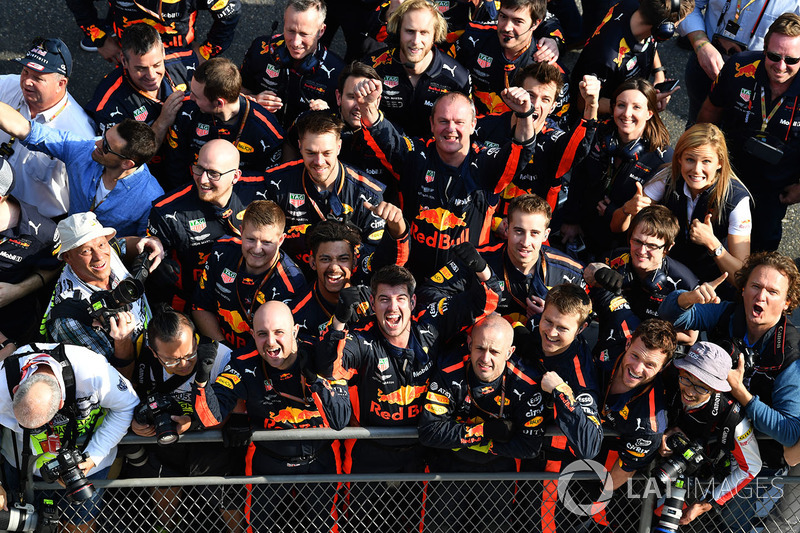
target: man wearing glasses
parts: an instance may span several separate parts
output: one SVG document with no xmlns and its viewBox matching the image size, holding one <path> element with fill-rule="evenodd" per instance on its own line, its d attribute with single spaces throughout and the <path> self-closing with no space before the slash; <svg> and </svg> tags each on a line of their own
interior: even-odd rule
<svg viewBox="0 0 800 533">
<path fill-rule="evenodd" d="M 800 123 L 797 112 L 800 105 L 800 81 L 797 76 L 800 66 L 800 15 L 787 12 L 776 19 L 769 29 L 764 40 L 764 51 L 745 52 L 732 56 L 722 69 L 698 115 L 697 122 L 716 123 L 726 135 L 732 163 L 737 174 L 748 188 L 758 209 L 758 215 L 753 220 L 751 251 L 776 250 L 782 237 L 782 221 L 788 205 L 800 202 L 800 186 L 797 169 L 800 164 Z"/>
<path fill-rule="evenodd" d="M 154 280 L 159 286 L 159 300 L 169 302 L 176 310 L 187 310 L 196 282 L 202 274 L 204 265 L 214 243 L 224 235 L 239 236 L 244 210 L 253 200 L 265 198 L 264 193 L 258 190 L 257 185 L 248 185 L 249 178 L 242 178 L 239 168 L 239 151 L 228 140 L 214 139 L 207 142 L 200 150 L 196 164 L 192 164 L 190 173 L 193 183 L 183 186 L 156 200 L 150 213 L 148 234 L 160 238 L 169 256 L 166 262 L 172 273 L 171 279 L 164 279 L 159 276 Z"/>
<path fill-rule="evenodd" d="M 68 80 L 72 73 L 72 56 L 66 45 L 60 39 L 36 39 L 25 57 L 15 60 L 23 65 L 21 74 L 0 76 L 0 101 L 8 104 L 26 118 L 50 128 L 67 130 L 82 138 L 94 137 L 94 127 L 87 115 L 67 90 Z M 17 178 L 14 194 L 19 199 L 36 207 L 42 215 L 51 218 L 65 216 L 69 208 L 69 185 L 65 163 L 21 145 L 17 137 L 0 131 L 0 152 L 11 164 Z"/>
</svg>

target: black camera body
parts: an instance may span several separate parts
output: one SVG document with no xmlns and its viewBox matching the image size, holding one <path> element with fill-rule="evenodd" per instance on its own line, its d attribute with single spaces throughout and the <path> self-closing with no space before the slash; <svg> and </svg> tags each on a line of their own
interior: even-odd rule
<svg viewBox="0 0 800 533">
<path fill-rule="evenodd" d="M 71 501 L 78 502 L 84 501 L 90 499 L 94 493 L 94 488 L 91 482 L 87 480 L 83 472 L 78 465 L 86 460 L 86 456 L 75 448 L 61 448 L 56 458 L 46 463 L 40 468 L 40 472 L 44 480 L 50 483 L 55 483 L 60 477 L 66 486 L 66 492 L 67 496 Z"/>
<path fill-rule="evenodd" d="M 782 146 L 775 146 L 776 141 L 770 142 L 765 134 L 756 134 L 746 139 L 743 147 L 746 153 L 755 157 L 771 165 L 779 163 L 784 154 Z"/>
<path fill-rule="evenodd" d="M 155 429 L 157 440 L 159 445 L 168 445 L 178 441 L 178 436 L 175 423 L 171 418 L 172 415 L 179 416 L 183 415 L 183 409 L 177 401 L 170 396 L 159 393 L 151 393 L 138 405 L 134 412 L 134 418 L 139 424 L 148 425 L 153 425 Z"/>
<path fill-rule="evenodd" d="M 655 477 L 662 485 L 667 486 L 674 484 L 681 476 L 689 476 L 697 472 L 699 477 L 710 477 L 711 461 L 704 455 L 702 444 L 695 441 L 690 441 L 683 433 L 674 433 L 667 438 L 667 445 L 673 452 L 672 456 L 666 459 L 655 472 Z"/>
<path fill-rule="evenodd" d="M 16 503 L 13 506 L 9 504 L 9 511 L 0 510 L 0 531 L 17 532 L 56 533 L 60 529 L 57 507 L 52 499 L 46 498 L 42 500 L 40 507 L 36 510 L 33 505 Z"/>
<path fill-rule="evenodd" d="M 119 312 L 131 310 L 131 305 L 143 296 L 145 291 L 145 282 L 148 276 L 152 261 L 149 257 L 149 252 L 144 251 L 134 261 L 132 269 L 133 277 L 121 280 L 115 288 L 111 290 L 95 291 L 90 298 L 90 317 L 99 321 L 104 327 L 108 327 L 109 318 L 116 316 Z"/>
</svg>

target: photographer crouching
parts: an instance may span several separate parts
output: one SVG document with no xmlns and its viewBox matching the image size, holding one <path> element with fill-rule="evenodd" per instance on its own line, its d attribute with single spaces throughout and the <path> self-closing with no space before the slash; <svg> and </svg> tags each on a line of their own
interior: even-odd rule
<svg viewBox="0 0 800 533">
<path fill-rule="evenodd" d="M 131 429 L 138 435 L 147 437 L 156 436 L 158 444 L 134 447 L 127 452 L 126 477 L 183 477 L 217 475 L 243 475 L 245 446 L 228 450 L 218 443 L 178 443 L 178 435 L 202 427 L 192 404 L 192 384 L 198 377 L 204 381 L 215 380 L 230 358 L 230 348 L 195 333 L 195 326 L 188 316 L 162 303 L 156 310 L 147 327 L 147 348 L 143 349 L 136 366 L 135 382 L 142 400 L 135 411 Z M 187 498 L 180 487 L 156 487 L 151 490 L 155 505 L 155 513 L 162 529 L 168 531 L 181 531 L 190 530 L 188 517 L 193 517 L 205 524 L 214 524 L 214 517 L 207 513 L 211 502 L 215 502 L 230 532 L 240 531 L 245 519 L 239 510 L 244 504 L 243 496 L 238 502 L 233 495 L 237 492 L 234 488 L 198 487 L 199 493 Z M 191 509 L 182 507 L 181 501 L 202 502 L 202 507 Z"/>
<path fill-rule="evenodd" d="M 73 214 L 58 223 L 58 230 L 62 239 L 62 246 L 58 256 L 67 263 L 56 284 L 55 292 L 43 321 L 44 333 L 54 341 L 84 346 L 102 355 L 127 378 L 131 377 L 140 339 L 151 314 L 144 292 L 144 283 L 150 271 L 157 267 L 164 253 L 160 241 L 154 238 L 127 237 L 122 239 L 113 239 L 116 233 L 115 229 L 103 227 L 92 212 Z M 136 259 L 129 272 L 120 257 L 130 260 Z"/>
<path fill-rule="evenodd" d="M 732 366 L 731 355 L 721 347 L 711 342 L 697 342 L 686 355 L 675 359 L 671 382 L 678 382 L 669 412 L 670 429 L 665 433 L 659 453 L 670 458 L 655 469 L 655 476 L 662 484 L 672 485 L 682 477 L 693 475 L 699 478 L 714 479 L 708 490 L 685 508 L 680 517 L 681 502 L 666 500 L 657 531 L 675 531 L 679 525 L 687 524 L 708 511 L 719 511 L 721 516 L 716 520 L 732 531 L 746 530 L 755 509 L 752 498 L 735 497 L 761 470 L 762 463 L 758 445 L 751 423 L 746 417 L 741 406 L 729 393 L 731 387 L 726 379 Z"/>
<path fill-rule="evenodd" d="M 107 478 L 110 467 L 116 456 L 117 445 L 126 432 L 138 399 L 129 382 L 112 367 L 103 356 L 83 347 L 60 344 L 30 344 L 22 347 L 3 361 L 0 371 L 0 425 L 8 429 L 3 435 L 2 454 L 4 458 L 2 486 L 0 490 L 0 526 L 10 531 L 31 530 L 32 522 L 38 520 L 41 532 L 42 518 L 58 521 L 53 515 L 57 505 L 61 515 L 61 521 L 67 531 L 92 531 L 94 522 L 102 508 L 101 490 L 94 490 L 90 480 Z M 30 473 L 51 482 L 58 480 L 66 489 L 64 498 L 49 490 L 35 496 L 44 500 L 58 500 L 55 505 L 31 507 L 35 502 Z"/>
</svg>

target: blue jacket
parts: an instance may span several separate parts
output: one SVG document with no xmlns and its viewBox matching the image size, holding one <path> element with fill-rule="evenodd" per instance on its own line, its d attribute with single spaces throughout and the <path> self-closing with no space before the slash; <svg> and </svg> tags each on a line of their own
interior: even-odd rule
<svg viewBox="0 0 800 533">
<path fill-rule="evenodd" d="M 92 159 L 91 155 L 95 148 L 95 140 L 79 138 L 70 132 L 45 127 L 32 121 L 30 135 L 20 142 L 30 149 L 42 152 L 63 161 L 67 168 L 70 189 L 69 194 L 70 202 L 68 215 L 92 210 L 104 226 L 114 228 L 120 236 L 145 235 L 151 203 L 165 192 L 144 164 L 132 174 L 118 181 L 114 188 L 99 205 L 92 209 L 97 189 L 100 182 L 104 167 Z"/>
</svg>

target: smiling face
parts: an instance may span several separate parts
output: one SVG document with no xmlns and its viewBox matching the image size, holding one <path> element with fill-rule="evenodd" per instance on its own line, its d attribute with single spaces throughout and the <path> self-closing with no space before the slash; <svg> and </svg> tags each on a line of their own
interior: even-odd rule
<svg viewBox="0 0 800 533">
<path fill-rule="evenodd" d="M 694 148 L 685 150 L 680 157 L 681 173 L 687 186 L 694 196 L 711 187 L 717 180 L 718 172 L 721 168 L 720 162 L 717 152 L 712 145 L 707 144 Z"/>
<path fill-rule="evenodd" d="M 192 173 L 197 188 L 199 199 L 204 202 L 208 202 L 220 207 L 226 206 L 232 194 L 233 186 L 241 176 L 241 172 L 238 168 L 239 164 L 238 150 L 228 141 L 214 139 L 205 144 L 199 152 L 197 164 L 204 169 L 218 172 L 222 175 L 218 180 L 211 180 L 206 171 L 199 175 Z"/>
<path fill-rule="evenodd" d="M 300 326 L 295 325 L 289 306 L 277 301 L 269 301 L 258 308 L 254 316 L 251 334 L 254 339 L 257 351 L 266 362 L 272 367 L 279 370 L 285 370 L 291 367 L 297 357 L 297 345 L 296 338 Z"/>
<path fill-rule="evenodd" d="M 506 363 L 514 351 L 512 344 L 513 338 L 513 332 L 509 334 L 506 328 L 495 326 L 475 327 L 469 340 L 471 368 L 480 381 L 490 383 L 500 377 L 506 368 Z"/>
<path fill-rule="evenodd" d="M 163 341 L 155 337 L 151 338 L 150 344 L 153 351 L 156 355 L 162 366 L 168 373 L 183 376 L 187 376 L 193 373 L 196 364 L 197 344 L 196 337 L 188 326 L 183 325 L 174 339 L 167 341 Z M 164 366 L 165 362 L 169 364 L 178 362 L 177 366 Z"/>
<path fill-rule="evenodd" d="M 681 394 L 681 400 L 684 406 L 688 408 L 692 408 L 702 405 L 710 399 L 712 393 L 712 389 L 684 369 L 679 369 L 679 374 L 680 378 L 678 382 Z M 695 388 L 695 384 L 702 389 L 706 389 L 705 394 L 699 391 Z"/>
<path fill-rule="evenodd" d="M 416 9 L 405 12 L 400 28 L 400 41 L 399 54 L 402 62 L 413 64 L 419 63 L 427 59 L 432 52 L 435 30 L 435 17 L 428 9 Z"/>
<path fill-rule="evenodd" d="M 800 57 L 800 36 L 792 37 L 782 34 L 774 33 L 770 37 L 768 46 L 765 42 L 765 50 L 782 56 L 795 58 Z M 800 70 L 800 62 L 790 66 L 782 59 L 779 61 L 771 61 L 769 57 L 765 57 L 765 65 L 767 74 L 771 83 L 776 84 L 785 84 L 791 82 Z"/>
<path fill-rule="evenodd" d="M 20 77 L 20 85 L 23 95 L 25 101 L 33 113 L 37 113 L 49 109 L 58 103 L 65 96 L 68 79 L 58 73 L 44 73 L 35 71 L 27 67 L 23 67 Z"/>
<path fill-rule="evenodd" d="M 147 92 L 151 92 L 158 91 L 166 71 L 164 59 L 164 52 L 163 45 L 159 45 L 142 55 L 137 55 L 133 52 L 127 53 L 123 52 L 122 57 L 122 62 L 133 85 L 142 91 Z"/>
<path fill-rule="evenodd" d="M 558 90 L 557 86 L 555 82 L 550 82 L 546 84 L 541 83 L 532 77 L 528 77 L 523 82 L 522 86 L 528 92 L 531 97 L 531 103 L 535 111 L 534 129 L 537 133 L 541 131 L 548 116 L 555 106 Z"/>
<path fill-rule="evenodd" d="M 390 343 L 398 342 L 404 344 L 403 340 L 410 331 L 412 311 L 416 304 L 415 296 L 410 295 L 406 285 L 391 286 L 386 284 L 379 284 L 375 293 L 372 298 L 372 303 L 378 325 L 381 331 Z"/>
<path fill-rule="evenodd" d="M 456 154 L 466 156 L 470 147 L 470 137 L 474 131 L 476 120 L 470 102 L 464 97 L 446 97 L 438 102 L 430 119 L 431 123 L 431 128 L 438 152 L 446 162 Z"/>
<path fill-rule="evenodd" d="M 95 238 L 80 246 L 66 252 L 62 256 L 64 260 L 72 269 L 79 279 L 87 283 L 104 289 L 108 289 L 111 271 L 111 249 L 106 236 Z"/>
<path fill-rule="evenodd" d="M 318 286 L 324 296 L 338 298 L 339 291 L 349 286 L 355 263 L 355 257 L 349 244 L 345 241 L 321 242 L 316 252 L 312 254 L 310 262 L 311 267 L 317 274 Z"/>
<path fill-rule="evenodd" d="M 497 30 L 501 46 L 506 52 L 507 56 L 517 54 L 525 48 L 530 45 L 532 39 L 533 31 L 538 25 L 538 21 L 532 21 L 530 9 L 524 6 L 517 9 L 513 9 L 509 7 L 501 7 L 498 13 L 498 19 Z"/>
<path fill-rule="evenodd" d="M 340 108 L 340 116 L 348 126 L 354 129 L 360 128 L 361 115 L 354 90 L 355 87 L 358 83 L 367 79 L 366 77 L 349 76 L 345 81 L 343 88 L 343 92 L 336 91 L 337 102 Z"/>
<path fill-rule="evenodd" d="M 296 11 L 293 7 L 289 7 L 285 10 L 284 19 L 284 38 L 290 56 L 295 60 L 299 60 L 315 52 L 317 48 L 318 42 L 325 30 L 324 18 L 318 10 L 313 8 L 305 11 Z"/>
<path fill-rule="evenodd" d="M 284 230 L 276 225 L 264 225 L 260 226 L 252 223 L 243 223 L 241 230 L 241 246 L 242 254 L 248 273 L 258 275 L 268 270 L 277 260 L 280 247 L 285 237 Z"/>
<path fill-rule="evenodd" d="M 221 102 L 210 100 L 204 93 L 205 84 L 192 79 L 190 83 L 190 99 L 196 103 L 201 112 L 205 113 L 212 114 L 220 110 L 221 106 Z"/>
<path fill-rule="evenodd" d="M 338 165 L 338 158 L 341 148 L 341 139 L 333 132 L 325 133 L 305 133 L 299 141 L 299 147 L 306 171 L 318 188 L 325 188 L 331 186 L 337 177 Z"/>
<path fill-rule="evenodd" d="M 526 213 L 516 209 L 508 219 L 508 238 L 507 251 L 512 263 L 521 271 L 526 272 L 538 262 L 541 248 L 549 236 L 548 219 L 543 213 Z"/>
<path fill-rule="evenodd" d="M 581 330 L 583 325 L 579 313 L 563 313 L 554 305 L 546 305 L 542 314 L 539 327 L 542 345 L 542 350 L 545 356 L 553 356 L 564 352 L 574 341 Z"/>
<path fill-rule="evenodd" d="M 640 337 L 637 337 L 626 350 L 621 363 L 614 376 L 614 380 L 617 390 L 628 390 L 651 382 L 664 366 L 668 357 L 665 353 L 659 350 L 649 350 Z"/>
<path fill-rule="evenodd" d="M 630 142 L 639 138 L 643 135 L 648 120 L 653 116 L 653 112 L 648 108 L 648 102 L 646 97 L 642 92 L 632 89 L 623 92 L 618 95 L 614 105 L 613 114 L 614 121 L 616 125 L 619 138 L 624 143 Z"/>
<path fill-rule="evenodd" d="M 662 265 L 666 250 L 664 239 L 650 235 L 646 235 L 638 226 L 631 232 L 630 243 L 630 253 L 631 263 L 637 274 L 641 274 L 653 272 Z"/>
<path fill-rule="evenodd" d="M 788 305 L 789 278 L 780 271 L 770 266 L 762 265 L 753 269 L 742 291 L 743 300 L 745 311 L 745 317 L 749 331 L 754 332 L 758 331 L 762 333 L 776 324 L 780 319 Z"/>
</svg>

